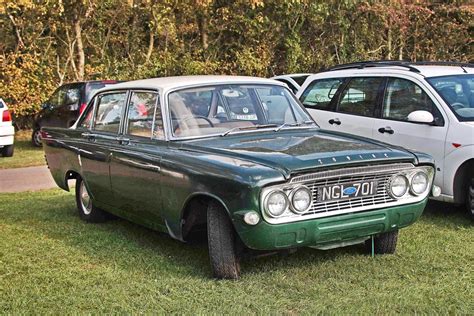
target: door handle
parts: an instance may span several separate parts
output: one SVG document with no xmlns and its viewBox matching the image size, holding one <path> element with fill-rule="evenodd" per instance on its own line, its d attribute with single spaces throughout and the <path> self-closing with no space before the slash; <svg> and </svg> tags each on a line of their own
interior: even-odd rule
<svg viewBox="0 0 474 316">
<path fill-rule="evenodd" d="M 84 132 L 80 135 L 83 137 L 89 140 L 91 140 L 95 139 L 95 135 L 91 133 L 87 132 Z"/>
<path fill-rule="evenodd" d="M 117 140 L 119 143 L 120 144 L 125 145 L 130 143 L 130 139 L 129 138 L 119 137 L 118 136 Z"/>
<path fill-rule="evenodd" d="M 383 128 L 379 128 L 378 131 L 383 134 L 383 133 L 394 134 L 394 130 L 391 129 L 391 127 L 381 127 Z"/>
<path fill-rule="evenodd" d="M 333 119 L 330 119 L 328 122 L 330 123 L 328 124 L 335 125 L 333 124 L 337 125 L 341 125 L 341 121 L 337 118 Z"/>
</svg>

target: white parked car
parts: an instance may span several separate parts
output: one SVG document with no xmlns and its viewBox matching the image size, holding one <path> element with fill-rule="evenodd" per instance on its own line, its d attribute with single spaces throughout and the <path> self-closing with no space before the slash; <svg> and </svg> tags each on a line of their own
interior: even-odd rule
<svg viewBox="0 0 474 316">
<path fill-rule="evenodd" d="M 285 83 L 295 95 L 301 87 L 305 81 L 311 74 L 307 73 L 297 73 L 295 74 L 289 74 L 276 76 L 271 78 L 272 79 Z"/>
<path fill-rule="evenodd" d="M 343 132 L 370 138 L 432 155 L 436 162 L 435 195 L 435 199 L 458 204 L 465 204 L 470 214 L 474 217 L 474 64 L 385 62 L 363 62 L 336 66 L 326 71 L 309 76 L 297 94 L 297 96 L 319 125 L 324 129 Z"/>
<path fill-rule="evenodd" d="M 10 111 L 9 111 L 7 106 L 4 101 L 0 97 L 0 154 L 4 157 L 9 157 L 13 156 L 14 145 L 14 128 L 12 124 L 12 120 Z"/>
</svg>

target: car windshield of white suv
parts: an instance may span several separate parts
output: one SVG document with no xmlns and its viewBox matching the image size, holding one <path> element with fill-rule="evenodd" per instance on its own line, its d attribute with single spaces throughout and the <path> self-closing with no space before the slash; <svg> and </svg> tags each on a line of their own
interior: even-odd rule
<svg viewBox="0 0 474 316">
<path fill-rule="evenodd" d="M 180 90 L 169 94 L 168 105 L 172 132 L 174 137 L 180 138 L 213 135 L 225 136 L 235 132 L 259 129 L 272 128 L 276 131 L 286 128 L 305 126 L 317 126 L 314 122 L 290 92 L 283 87 L 267 85 L 218 85 Z"/>
<path fill-rule="evenodd" d="M 428 78 L 427 80 L 438 92 L 443 98 L 460 121 L 474 121 L 474 75 L 470 74 L 465 75 L 456 75 Z"/>
</svg>

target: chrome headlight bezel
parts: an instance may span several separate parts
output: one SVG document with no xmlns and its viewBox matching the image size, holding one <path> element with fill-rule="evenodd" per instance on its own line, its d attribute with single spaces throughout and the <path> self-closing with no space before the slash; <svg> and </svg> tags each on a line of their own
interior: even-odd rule
<svg viewBox="0 0 474 316">
<path fill-rule="evenodd" d="M 287 210 L 288 210 L 290 203 L 287 195 L 283 190 L 279 189 L 274 189 L 276 190 L 273 190 L 265 197 L 264 202 L 264 209 L 267 215 L 274 218 L 278 218 L 284 215 Z M 283 197 L 285 201 L 285 207 L 282 212 L 278 215 L 272 214 L 269 208 L 268 204 L 271 197 L 276 194 L 281 194 Z"/>
<path fill-rule="evenodd" d="M 406 195 L 410 187 L 410 182 L 406 175 L 401 173 L 400 173 L 393 175 L 390 180 L 387 187 L 387 191 L 389 194 L 391 196 L 396 199 L 399 199 Z M 404 190 L 402 194 L 396 194 L 393 190 L 393 185 L 395 181 L 397 178 L 401 179 L 405 182 L 405 186 Z"/>
<path fill-rule="evenodd" d="M 422 170 L 420 170 L 418 171 L 412 175 L 410 182 L 410 193 L 417 196 L 424 194 L 429 188 L 429 182 L 430 184 L 429 176 L 427 173 Z M 422 191 L 418 192 L 414 189 L 414 180 L 417 175 L 421 175 L 424 177 L 425 181 L 424 188 Z"/>
<path fill-rule="evenodd" d="M 290 202 L 290 207 L 291 211 L 297 214 L 303 214 L 307 212 L 311 207 L 312 203 L 312 192 L 307 186 L 301 185 L 296 187 L 291 191 L 289 198 Z M 309 198 L 309 201 L 307 206 L 302 210 L 298 210 L 295 204 L 294 200 L 295 196 L 299 191 L 303 191 L 307 193 Z"/>
</svg>

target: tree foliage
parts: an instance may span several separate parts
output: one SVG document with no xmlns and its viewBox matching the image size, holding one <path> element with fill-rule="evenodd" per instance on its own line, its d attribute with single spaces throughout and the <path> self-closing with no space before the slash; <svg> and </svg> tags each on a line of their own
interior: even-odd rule
<svg viewBox="0 0 474 316">
<path fill-rule="evenodd" d="M 336 63 L 380 59 L 473 61 L 474 6 L 468 1 L 446 1 L 370 0 L 366 1 L 344 0 L 313 1 L 309 0 L 48 0 L 0 0 L 0 66 L 0 96 L 10 103 L 16 117 L 30 116 L 55 86 L 70 81 L 94 79 L 128 79 L 187 74 L 236 74 L 265 76 L 295 72 L 313 72 Z"/>
</svg>

